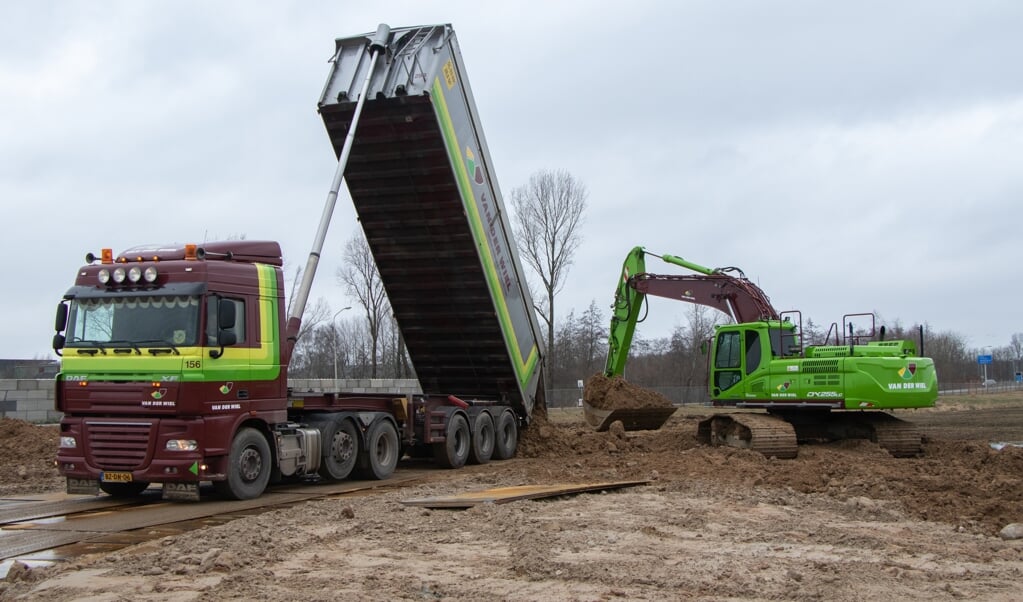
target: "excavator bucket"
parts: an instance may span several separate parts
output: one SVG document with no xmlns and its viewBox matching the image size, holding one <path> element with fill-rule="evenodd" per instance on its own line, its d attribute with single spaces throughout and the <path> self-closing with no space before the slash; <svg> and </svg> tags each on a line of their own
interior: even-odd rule
<svg viewBox="0 0 1023 602">
<path fill-rule="evenodd" d="M 641 430 L 656 430 L 662 427 L 676 411 L 676 407 L 663 407 L 620 409 L 600 409 L 592 406 L 584 400 L 583 404 L 585 420 L 599 432 L 607 431 L 613 422 L 620 421 L 626 431 Z"/>
</svg>

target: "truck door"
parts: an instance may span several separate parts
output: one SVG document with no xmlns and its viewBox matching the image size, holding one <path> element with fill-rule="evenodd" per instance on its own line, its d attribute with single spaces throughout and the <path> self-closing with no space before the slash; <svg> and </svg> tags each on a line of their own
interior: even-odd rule
<svg viewBox="0 0 1023 602">
<path fill-rule="evenodd" d="M 241 400 L 248 398 L 251 363 L 250 359 L 251 347 L 249 336 L 247 304 L 244 298 L 231 296 L 211 295 L 207 299 L 207 316 L 206 343 L 209 353 L 204 362 L 204 370 L 207 383 L 213 387 L 211 401 L 219 402 Z M 218 307 L 225 303 L 230 303 L 234 306 L 233 319 L 230 324 L 225 324 L 222 316 L 218 316 Z M 234 335 L 228 345 L 223 345 L 225 334 Z"/>
</svg>

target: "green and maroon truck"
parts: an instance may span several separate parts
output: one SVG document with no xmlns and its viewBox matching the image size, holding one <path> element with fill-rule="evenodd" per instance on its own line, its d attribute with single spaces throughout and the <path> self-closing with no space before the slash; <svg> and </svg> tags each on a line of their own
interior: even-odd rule
<svg viewBox="0 0 1023 602">
<path fill-rule="evenodd" d="M 536 405 L 544 405 L 541 338 L 453 30 L 447 25 L 394 29 L 381 25 L 374 33 L 339 40 L 319 108 L 339 161 L 303 278 L 286 315 L 282 251 L 277 242 L 240 240 L 197 244 L 151 245 L 88 256 L 58 308 L 53 348 L 63 357 L 56 388 L 56 408 L 63 412 L 57 463 L 71 493 L 134 496 L 158 482 L 166 499 L 199 500 L 200 484 L 209 483 L 225 498 L 246 499 L 260 495 L 269 483 L 286 480 L 387 479 L 403 456 L 432 457 L 447 468 L 511 457 Z M 346 182 L 424 394 L 409 395 L 295 391 L 288 387 L 288 367 L 340 185 Z"/>
</svg>

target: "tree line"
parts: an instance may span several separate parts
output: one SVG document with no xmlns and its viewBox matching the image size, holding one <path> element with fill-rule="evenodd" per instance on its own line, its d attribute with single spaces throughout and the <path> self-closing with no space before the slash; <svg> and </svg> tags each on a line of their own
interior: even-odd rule
<svg viewBox="0 0 1023 602">
<path fill-rule="evenodd" d="M 581 235 L 587 195 L 586 187 L 565 170 L 540 170 L 524 185 L 511 191 L 513 228 L 519 253 L 537 280 L 526 279 L 536 313 L 544 324 L 545 380 L 548 391 L 578 389 L 578 383 L 604 370 L 610 314 L 594 301 L 582 312 L 572 308 L 556 322 L 556 297 L 565 284 Z M 345 244 L 343 266 L 337 272 L 337 282 L 357 305 L 332 312 L 322 299 L 308 308 L 290 369 L 293 376 L 311 378 L 415 378 L 414 368 L 404 346 L 368 245 L 361 231 Z M 684 324 L 677 325 L 668 336 L 652 338 L 635 337 L 631 346 L 626 377 L 636 384 L 649 387 L 707 387 L 708 371 L 707 344 L 724 316 L 701 305 L 689 306 Z M 977 356 L 991 354 L 992 362 L 987 369 L 987 378 L 1011 380 L 1023 365 L 1023 333 L 1013 335 L 1006 347 L 971 349 L 962 333 L 934 330 L 927 324 L 904 325 L 900 320 L 886 321 L 876 311 L 871 317 L 876 337 L 883 325 L 885 339 L 915 339 L 921 354 L 934 360 L 941 387 L 980 382 L 982 375 Z M 811 319 L 801 323 L 802 345 L 838 344 L 841 336 L 836 325 L 825 327 Z"/>
<path fill-rule="evenodd" d="M 301 378 L 415 378 L 414 368 L 402 344 L 399 330 L 386 304 L 381 309 L 375 331 L 366 317 L 342 312 L 343 319 L 331 320 L 329 308 L 313 309 L 319 318 L 300 339 L 291 368 L 292 375 Z M 636 336 L 631 347 L 626 375 L 632 383 L 649 387 L 706 387 L 708 375 L 706 345 L 712 338 L 715 325 L 723 322 L 724 315 L 702 306 L 692 305 L 686 309 L 684 323 L 676 325 L 668 335 L 659 337 Z M 983 373 L 977 359 L 979 355 L 992 355 L 992 362 L 987 369 L 988 378 L 1009 382 L 1023 365 L 1023 333 L 1014 334 L 1006 346 L 988 349 L 971 347 L 962 333 L 932 329 L 928 324 L 905 325 L 897 320 L 877 324 L 885 326 L 886 339 L 910 339 L 920 344 L 921 325 L 923 334 L 922 355 L 933 359 L 942 388 L 969 383 L 979 383 Z M 547 356 L 547 389 L 578 389 L 578 382 L 604 370 L 610 313 L 594 300 L 581 312 L 571 309 L 558 321 L 553 344 Z M 826 330 L 810 318 L 803 326 L 803 345 L 823 344 Z"/>
</svg>

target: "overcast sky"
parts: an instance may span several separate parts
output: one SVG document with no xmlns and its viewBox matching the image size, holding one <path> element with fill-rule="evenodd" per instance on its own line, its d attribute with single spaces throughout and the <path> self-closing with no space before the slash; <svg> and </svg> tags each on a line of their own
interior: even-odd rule
<svg viewBox="0 0 1023 602">
<path fill-rule="evenodd" d="M 590 190 L 581 246 L 557 306 L 559 316 L 595 302 L 607 313 L 624 254 L 635 244 L 711 266 L 739 266 L 767 292 L 778 309 L 798 309 L 819 324 L 840 320 L 844 313 L 875 311 L 886 319 L 960 333 L 975 347 L 1006 345 L 1012 333 L 1023 332 L 1020 219 L 1023 198 L 1023 2 L 634 1 L 621 3 L 573 2 L 203 2 L 35 2 L 7 3 L 0 26 L 0 244 L 4 257 L 0 303 L 0 358 L 55 357 L 50 348 L 54 310 L 88 252 L 111 246 L 116 252 L 142 243 L 197 242 L 233 236 L 281 241 L 288 265 L 304 265 L 333 173 L 335 159 L 315 106 L 325 82 L 335 39 L 376 30 L 378 23 L 403 26 L 451 22 L 457 34 L 503 196 L 541 169 L 566 169 Z M 359 228 L 346 191 L 342 192 L 311 299 L 324 298 L 335 310 L 352 304 L 334 277 L 344 244 Z M 665 336 L 686 318 L 683 304 L 660 300 L 639 333 L 646 338 Z M 671 266 L 653 262 L 649 271 L 675 273 Z"/>
</svg>

